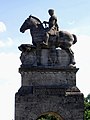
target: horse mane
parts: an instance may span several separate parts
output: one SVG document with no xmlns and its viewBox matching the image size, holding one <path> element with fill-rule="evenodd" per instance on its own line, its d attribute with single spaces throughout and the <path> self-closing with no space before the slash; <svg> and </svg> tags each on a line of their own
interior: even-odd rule
<svg viewBox="0 0 90 120">
<path fill-rule="evenodd" d="M 36 21 L 40 22 L 41 25 L 43 23 L 36 17 L 31 15 L 28 17 L 33 17 L 31 18 L 38 20 Z"/>
</svg>

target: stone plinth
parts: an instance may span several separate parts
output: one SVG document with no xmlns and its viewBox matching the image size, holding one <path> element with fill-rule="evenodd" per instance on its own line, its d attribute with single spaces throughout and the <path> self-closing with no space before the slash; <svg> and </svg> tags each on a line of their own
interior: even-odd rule
<svg viewBox="0 0 90 120">
<path fill-rule="evenodd" d="M 83 103 L 83 95 L 79 93 L 75 94 L 60 95 L 52 94 L 54 95 L 50 94 L 48 96 L 46 92 L 46 94 L 41 93 L 43 94 L 26 94 L 26 93 L 22 95 L 23 94 L 17 93 L 16 96 L 16 119 L 14 120 L 35 120 L 41 115 L 47 112 L 52 112 L 57 113 L 61 116 L 62 116 L 63 119 L 59 119 L 62 120 L 83 120 L 83 112 L 84 114 L 83 106 L 84 108 Z"/>
<path fill-rule="evenodd" d="M 40 67 L 38 68 L 34 67 L 32 68 L 20 68 L 19 71 L 21 75 L 22 81 L 22 86 L 37 86 L 41 85 L 39 86 L 50 85 L 59 85 L 57 86 L 61 85 L 74 86 L 76 85 L 76 73 L 78 69 L 79 68 L 61 68 L 61 69 L 57 67 L 58 68 L 53 67 L 55 68 L 50 67 L 46 68 L 46 67 L 44 68 Z"/>
<path fill-rule="evenodd" d="M 50 113 L 57 114 L 60 116 L 59 120 L 84 120 L 84 99 L 83 95 L 77 87 L 76 84 L 76 74 L 78 70 L 79 69 L 74 66 L 69 66 L 70 60 L 70 56 L 63 50 L 54 48 L 48 49 L 50 48 L 39 48 L 28 46 L 23 46 L 24 48 L 23 49 L 20 57 L 21 61 L 21 65 L 19 69 L 19 73 L 21 74 L 21 86 L 15 96 L 15 120 L 38 120 L 38 118 L 46 113 Z M 22 49 L 22 48 L 23 47 L 19 48 Z"/>
</svg>

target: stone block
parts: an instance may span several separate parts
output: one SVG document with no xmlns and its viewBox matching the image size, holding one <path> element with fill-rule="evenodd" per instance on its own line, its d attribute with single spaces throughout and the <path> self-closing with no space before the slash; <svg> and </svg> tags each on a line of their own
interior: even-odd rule
<svg viewBox="0 0 90 120">
<path fill-rule="evenodd" d="M 41 68 L 20 68 L 19 71 L 21 75 L 22 81 L 22 86 L 36 86 L 41 85 L 39 86 L 43 85 L 41 86 L 46 85 L 62 85 L 75 86 L 76 84 L 76 73 L 78 69 L 79 68 L 71 68 L 73 69 L 69 68 L 60 69 L 58 68 L 55 69 L 51 68 L 43 68 L 39 67 Z"/>
<path fill-rule="evenodd" d="M 83 107 L 84 109 L 83 102 L 83 94 L 79 93 L 74 95 L 75 94 L 71 95 L 61 95 L 63 96 L 57 95 L 45 95 L 41 94 L 39 95 L 29 94 L 21 95 L 17 93 L 16 96 L 15 102 L 16 104 L 15 103 L 16 108 L 15 117 L 16 115 L 15 119 L 16 118 L 15 120 L 27 120 L 27 119 L 31 120 L 35 120 L 41 115 L 47 112 L 53 112 L 59 114 L 63 119 L 61 120 L 83 120 L 83 114 L 84 110 Z"/>
</svg>

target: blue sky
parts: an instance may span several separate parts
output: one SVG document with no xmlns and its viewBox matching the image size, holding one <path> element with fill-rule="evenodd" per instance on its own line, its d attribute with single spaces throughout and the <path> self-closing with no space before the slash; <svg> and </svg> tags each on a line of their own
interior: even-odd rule
<svg viewBox="0 0 90 120">
<path fill-rule="evenodd" d="M 1 94 L 0 103 L 0 120 L 10 120 L 14 119 L 14 97 L 16 92 L 17 92 L 21 85 L 21 78 L 19 72 L 18 74 L 18 69 L 20 65 L 21 64 L 19 59 L 20 55 L 21 52 L 18 50 L 18 46 L 24 43 L 29 44 L 27 43 L 31 43 L 31 36 L 30 36 L 28 31 L 23 34 L 19 32 L 19 29 L 22 24 L 27 17 L 31 14 L 39 18 L 41 21 L 48 20 L 49 18 L 48 12 L 47 12 L 49 8 L 53 8 L 58 19 L 58 23 L 61 30 L 65 30 L 75 34 L 77 35 L 78 41 L 73 47 L 72 45 L 72 50 L 74 51 L 76 62 L 76 67 L 81 69 L 77 72 L 77 85 L 78 87 L 85 96 L 89 93 L 90 93 L 90 71 L 89 73 L 90 67 L 90 53 L 89 55 L 90 47 L 90 0 L 76 0 L 78 1 L 72 0 L 13 0 L 15 1 L 9 0 L 0 0 L 0 96 Z"/>
</svg>

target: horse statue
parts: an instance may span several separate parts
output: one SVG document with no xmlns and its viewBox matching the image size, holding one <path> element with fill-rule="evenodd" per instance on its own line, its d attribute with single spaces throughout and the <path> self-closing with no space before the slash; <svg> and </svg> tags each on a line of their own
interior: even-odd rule
<svg viewBox="0 0 90 120">
<path fill-rule="evenodd" d="M 65 50 L 68 54 L 70 57 L 70 64 L 74 64 L 73 65 L 75 64 L 74 55 L 73 51 L 71 50 L 71 46 L 77 42 L 77 38 L 76 35 L 72 34 L 68 33 L 70 32 L 64 31 L 56 31 L 56 35 L 50 35 L 49 41 L 48 42 L 48 46 L 45 46 L 49 48 L 56 47 L 54 48 L 60 47 L 60 48 Z M 32 41 L 33 45 L 37 47 L 37 46 L 41 46 L 42 48 L 43 44 L 44 40 L 45 42 L 45 34 L 47 30 L 48 29 L 44 27 L 43 24 L 38 18 L 31 15 L 24 21 L 24 22 L 21 27 L 20 30 L 20 32 L 24 33 L 26 30 L 30 29 L 30 33 L 32 37 Z"/>
</svg>

